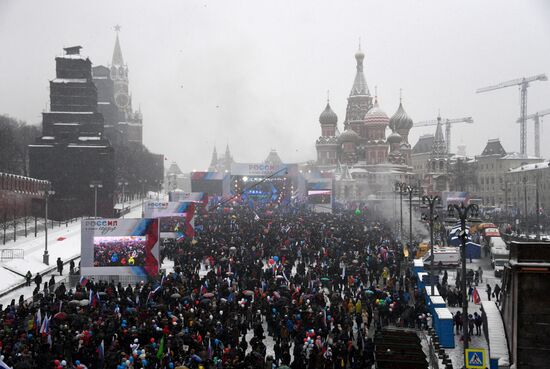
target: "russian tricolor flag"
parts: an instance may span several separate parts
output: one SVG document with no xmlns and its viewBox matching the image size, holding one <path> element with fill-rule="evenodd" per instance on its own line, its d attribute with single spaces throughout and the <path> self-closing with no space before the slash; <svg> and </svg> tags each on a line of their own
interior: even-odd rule
<svg viewBox="0 0 550 369">
<path fill-rule="evenodd" d="M 10 367 L 0 359 L 0 369 L 12 369 L 12 367 Z"/>
<path fill-rule="evenodd" d="M 83 287 L 85 287 L 88 282 L 88 280 L 85 276 L 81 276 L 80 281 L 80 285 Z"/>
</svg>

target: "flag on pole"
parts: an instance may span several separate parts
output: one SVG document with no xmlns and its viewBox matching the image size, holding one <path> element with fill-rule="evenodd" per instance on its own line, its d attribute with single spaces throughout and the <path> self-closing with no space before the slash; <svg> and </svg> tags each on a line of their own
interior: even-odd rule
<svg viewBox="0 0 550 369">
<path fill-rule="evenodd" d="M 102 340 L 98 348 L 98 356 L 101 362 L 102 361 L 104 360 L 104 340 Z"/>
<path fill-rule="evenodd" d="M 0 359 L 0 369 L 11 369 L 13 368 L 9 366 Z"/>
<path fill-rule="evenodd" d="M 479 304 L 481 303 L 481 299 L 478 291 L 476 287 L 474 287 L 473 294 L 473 300 L 475 304 Z"/>
<path fill-rule="evenodd" d="M 88 282 L 88 280 L 85 276 L 81 276 L 80 281 L 80 285 L 83 287 L 85 287 Z"/>
<path fill-rule="evenodd" d="M 161 339 L 160 343 L 159 348 L 156 355 L 158 360 L 161 360 L 164 354 L 164 344 L 165 340 L 164 335 Z"/>
<path fill-rule="evenodd" d="M 42 322 L 42 324 L 39 333 L 44 335 L 48 333 L 49 331 L 49 321 L 50 319 L 48 315 L 46 315 Z"/>
<path fill-rule="evenodd" d="M 35 326 L 36 332 L 38 332 L 41 326 L 42 322 L 41 310 L 39 308 L 35 315 Z"/>
</svg>

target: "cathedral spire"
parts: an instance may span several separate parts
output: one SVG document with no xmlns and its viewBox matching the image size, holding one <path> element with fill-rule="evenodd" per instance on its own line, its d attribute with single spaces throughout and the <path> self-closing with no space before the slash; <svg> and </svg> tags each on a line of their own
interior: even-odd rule
<svg viewBox="0 0 550 369">
<path fill-rule="evenodd" d="M 214 147 L 211 160 L 209 167 L 209 171 L 216 171 L 217 164 L 218 160 L 217 157 L 217 153 L 216 146 L 214 146 Z"/>
<path fill-rule="evenodd" d="M 120 66 L 124 65 L 124 62 L 122 54 L 118 35 L 121 27 L 118 25 L 115 26 L 116 36 L 115 46 L 114 48 L 112 60 L 112 65 Z"/>
<path fill-rule="evenodd" d="M 229 150 L 229 146 L 230 145 L 226 144 L 225 156 L 226 160 L 230 159 L 231 157 L 230 148 Z"/>
<path fill-rule="evenodd" d="M 358 50 L 355 55 L 356 63 L 356 74 L 351 92 L 350 91 L 350 96 L 361 95 L 370 95 L 370 94 L 363 72 L 363 63 L 365 55 L 361 49 L 360 44 Z"/>
<path fill-rule="evenodd" d="M 363 73 L 363 62 L 365 55 L 362 51 L 359 44 L 359 50 L 355 53 L 356 65 L 356 73 L 352 88 L 349 96 L 346 111 L 346 116 L 344 122 L 344 128 L 348 129 L 350 125 L 353 130 L 360 132 L 365 115 L 373 106 L 372 98 Z"/>
</svg>

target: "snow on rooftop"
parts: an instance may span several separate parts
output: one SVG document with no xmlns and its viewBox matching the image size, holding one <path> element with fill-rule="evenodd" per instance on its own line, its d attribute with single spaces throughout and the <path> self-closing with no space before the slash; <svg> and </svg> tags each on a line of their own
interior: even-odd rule
<svg viewBox="0 0 550 369">
<path fill-rule="evenodd" d="M 93 76 L 93 79 L 101 80 L 105 80 L 109 78 L 106 76 Z"/>
<path fill-rule="evenodd" d="M 513 153 L 509 153 L 500 159 L 505 160 L 524 159 L 528 160 L 539 159 L 541 159 L 539 157 L 523 155 L 517 152 L 511 152 Z"/>
<path fill-rule="evenodd" d="M 88 59 L 88 58 L 82 55 L 78 54 L 64 54 L 66 55 L 57 56 L 56 58 L 70 59 L 77 60 L 84 60 Z"/>
<path fill-rule="evenodd" d="M 102 138 L 98 136 L 81 136 L 77 138 L 80 140 L 78 141 L 84 141 L 99 140 Z"/>
<path fill-rule="evenodd" d="M 86 83 L 87 81 L 87 79 L 83 78 L 56 78 L 51 81 L 51 82 L 58 83 Z"/>
<path fill-rule="evenodd" d="M 52 136 L 42 136 L 42 139 L 45 140 L 53 140 L 56 138 Z"/>
<path fill-rule="evenodd" d="M 70 144 L 66 147 L 71 148 L 89 148 L 98 149 L 107 148 L 107 146 L 105 145 L 86 145 L 74 144 Z"/>
<path fill-rule="evenodd" d="M 101 101 L 101 103 L 99 100 L 97 104 L 100 105 L 110 105 L 111 103 L 107 101 L 105 102 Z"/>
<path fill-rule="evenodd" d="M 80 125 L 80 123 L 74 122 L 56 122 L 58 123 L 53 123 L 54 126 L 76 126 Z"/>
<path fill-rule="evenodd" d="M 105 149 L 108 147 L 104 145 L 84 145 L 72 143 L 73 144 L 68 144 L 67 147 L 73 149 Z"/>
<path fill-rule="evenodd" d="M 534 163 L 523 165 L 519 167 L 510 170 L 511 173 L 519 172 L 523 172 L 533 170 L 541 170 L 548 169 L 550 166 L 550 161 L 543 161 L 545 162 Z"/>
<path fill-rule="evenodd" d="M 452 314 L 448 308 L 435 308 L 435 312 L 437 316 L 441 319 L 451 319 L 453 318 Z"/>
<path fill-rule="evenodd" d="M 491 358 L 499 358 L 499 366 L 509 366 L 509 357 L 505 331 L 500 311 L 499 310 L 494 301 L 481 301 L 482 309 L 485 313 L 487 318 L 487 327 L 489 346 L 489 354 Z"/>
<path fill-rule="evenodd" d="M 87 115 L 96 114 L 95 112 L 91 112 L 85 111 L 87 112 L 71 111 L 51 111 L 48 113 L 52 113 L 69 114 L 85 114 Z"/>
</svg>

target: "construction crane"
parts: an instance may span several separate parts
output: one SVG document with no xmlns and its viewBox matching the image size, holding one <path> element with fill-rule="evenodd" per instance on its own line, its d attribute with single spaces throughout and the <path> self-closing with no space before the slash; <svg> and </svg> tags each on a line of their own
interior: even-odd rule
<svg viewBox="0 0 550 369">
<path fill-rule="evenodd" d="M 432 126 L 437 124 L 443 121 L 445 124 L 445 137 L 447 150 L 447 154 L 451 152 L 451 125 L 458 123 L 468 123 L 470 124 L 474 122 L 472 117 L 468 117 L 453 119 L 444 119 L 438 115 L 437 119 L 433 120 L 421 121 L 414 124 L 414 126 L 418 127 L 423 126 Z"/>
<path fill-rule="evenodd" d="M 535 156 L 537 157 L 541 157 L 540 146 L 540 133 L 541 135 L 540 128 L 541 118 L 546 115 L 550 114 L 550 109 L 546 109 L 535 113 L 533 114 L 528 115 L 525 117 L 526 121 L 531 119 L 534 120 L 534 132 L 535 152 Z M 516 121 L 521 124 L 521 118 L 520 118 Z"/>
<path fill-rule="evenodd" d="M 529 77 L 517 79 L 497 84 L 497 85 L 481 88 L 476 91 L 478 93 L 486 92 L 507 87 L 516 86 L 520 86 L 521 97 L 520 114 L 520 152 L 523 156 L 527 155 L 526 129 L 527 103 L 527 90 L 530 82 L 539 81 L 547 81 L 548 79 L 545 74 L 541 74 Z"/>
</svg>

